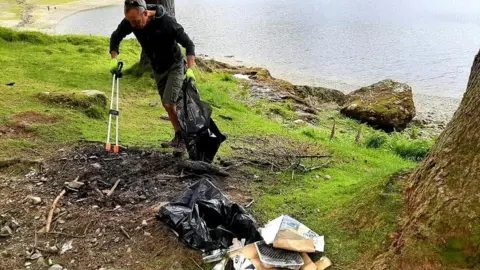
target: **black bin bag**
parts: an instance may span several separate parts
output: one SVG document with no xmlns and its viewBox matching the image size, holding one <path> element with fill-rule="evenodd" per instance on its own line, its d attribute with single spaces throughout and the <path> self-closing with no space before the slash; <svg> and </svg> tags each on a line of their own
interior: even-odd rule
<svg viewBox="0 0 480 270">
<path fill-rule="evenodd" d="M 188 155 L 191 160 L 208 162 L 209 163 L 213 162 L 215 156 L 222 142 L 226 141 L 226 138 L 220 131 L 211 117 L 212 109 L 210 105 L 200 100 L 200 97 L 197 89 L 192 80 L 187 79 L 183 82 L 182 91 L 176 105 L 177 109 L 177 116 L 180 124 L 182 136 L 186 143 Z"/>
<path fill-rule="evenodd" d="M 233 238 L 241 239 L 245 238 L 247 244 L 261 240 L 256 222 L 253 217 L 249 215 L 243 207 L 231 202 L 207 179 L 203 178 L 192 185 L 182 195 L 160 209 L 157 218 L 166 224 L 177 233 L 179 237 L 186 246 L 205 251 L 210 251 L 220 249 L 227 249 L 232 243 Z"/>
</svg>

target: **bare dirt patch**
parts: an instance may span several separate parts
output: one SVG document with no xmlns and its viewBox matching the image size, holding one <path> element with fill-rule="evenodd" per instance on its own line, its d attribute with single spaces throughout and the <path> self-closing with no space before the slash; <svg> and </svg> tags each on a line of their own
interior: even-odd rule
<svg viewBox="0 0 480 270">
<path fill-rule="evenodd" d="M 169 229 L 155 218 L 155 213 L 152 208 L 183 193 L 186 187 L 202 177 L 207 177 L 233 201 L 245 205 L 252 200 L 248 193 L 249 177 L 240 171 L 229 170 L 230 176 L 202 175 L 190 171 L 178 165 L 181 160 L 169 154 L 146 149 L 125 149 L 119 154 L 107 154 L 101 145 L 88 145 L 66 151 L 47 161 L 41 167 L 31 171 L 25 177 L 0 176 L 0 225 L 13 227 L 11 236 L 0 237 L 0 269 L 14 269 L 25 268 L 26 263 L 30 269 L 49 269 L 46 265 L 49 259 L 69 269 L 97 269 L 110 267 L 128 269 L 197 269 L 193 261 L 201 264 L 201 254 L 197 251 L 185 248 Z M 37 233 L 46 223 L 48 213 L 54 199 L 65 187 L 65 182 L 75 181 L 84 185 L 67 188 L 67 193 L 60 200 L 54 213 L 51 233 Z M 71 241 L 73 248 L 61 254 L 59 250 Z M 112 190 L 115 183 L 118 183 L 111 196 L 107 197 L 107 193 Z M 33 250 L 42 255 L 32 255 Z M 26 197 L 30 195 L 38 200 Z"/>
<path fill-rule="evenodd" d="M 0 139 L 12 139 L 27 138 L 31 138 L 35 137 L 35 132 L 32 131 L 34 130 L 30 130 L 28 124 L 24 123 L 8 123 L 10 124 L 0 125 Z"/>
<path fill-rule="evenodd" d="M 33 124 L 51 124 L 57 122 L 57 119 L 54 117 L 45 115 L 41 113 L 32 111 L 27 111 L 21 113 L 15 114 L 10 117 L 13 120 L 20 123 Z"/>
</svg>

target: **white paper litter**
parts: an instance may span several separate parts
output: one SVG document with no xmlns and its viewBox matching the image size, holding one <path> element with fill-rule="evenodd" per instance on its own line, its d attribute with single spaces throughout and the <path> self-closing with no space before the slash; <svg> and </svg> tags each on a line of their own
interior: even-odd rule
<svg viewBox="0 0 480 270">
<path fill-rule="evenodd" d="M 233 262 L 234 268 L 236 270 L 255 270 L 256 268 L 250 260 L 242 255 L 236 255 L 232 258 Z"/>
<path fill-rule="evenodd" d="M 303 224 L 287 215 L 283 215 L 266 224 L 265 227 L 260 229 L 260 233 L 264 240 L 266 244 L 271 244 L 274 242 L 277 235 L 279 231 L 286 230 L 293 230 L 300 235 L 306 238 L 312 239 L 314 242 L 315 250 L 319 252 L 323 252 L 325 243 L 324 240 L 324 236 L 321 236 L 311 230 Z"/>
</svg>

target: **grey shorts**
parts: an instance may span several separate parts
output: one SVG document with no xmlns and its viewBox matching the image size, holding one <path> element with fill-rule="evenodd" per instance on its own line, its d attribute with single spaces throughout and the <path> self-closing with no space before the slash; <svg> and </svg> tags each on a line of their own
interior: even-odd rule
<svg viewBox="0 0 480 270">
<path fill-rule="evenodd" d="M 180 94 L 183 83 L 185 77 L 185 73 L 186 63 L 184 59 L 182 61 L 173 65 L 170 69 L 165 72 L 160 74 L 153 70 L 154 77 L 157 85 L 157 88 L 163 104 L 175 104 Z"/>
</svg>

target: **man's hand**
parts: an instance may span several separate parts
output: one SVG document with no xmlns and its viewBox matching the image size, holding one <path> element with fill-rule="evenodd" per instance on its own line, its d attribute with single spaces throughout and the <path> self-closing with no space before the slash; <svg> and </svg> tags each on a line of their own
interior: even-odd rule
<svg viewBox="0 0 480 270">
<path fill-rule="evenodd" d="M 194 81 L 196 80 L 195 77 L 194 73 L 192 68 L 188 68 L 186 72 L 186 78 L 189 79 L 193 80 Z"/>
<path fill-rule="evenodd" d="M 118 62 L 117 58 L 112 58 L 110 62 L 110 73 L 113 73 L 111 74 L 115 73 L 118 67 Z"/>
</svg>

